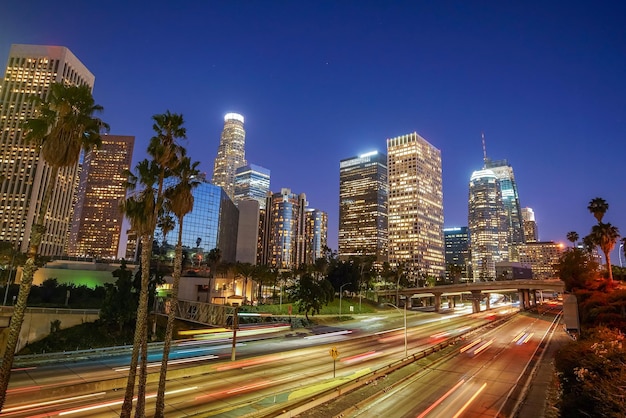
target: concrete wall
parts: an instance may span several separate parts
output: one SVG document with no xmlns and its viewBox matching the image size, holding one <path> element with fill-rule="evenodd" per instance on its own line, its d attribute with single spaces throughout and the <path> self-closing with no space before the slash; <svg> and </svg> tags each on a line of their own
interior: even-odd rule
<svg viewBox="0 0 626 418">
<path fill-rule="evenodd" d="M 95 322 L 99 317 L 99 310 L 91 309 L 87 310 L 73 309 L 27 308 L 19 337 L 16 351 L 19 351 L 28 344 L 42 339 L 49 335 L 52 321 L 59 320 L 61 329 L 69 328 L 87 322 Z M 0 307 L 0 340 L 0 353 L 4 353 L 8 331 L 8 320 L 13 311 L 13 307 Z"/>
</svg>

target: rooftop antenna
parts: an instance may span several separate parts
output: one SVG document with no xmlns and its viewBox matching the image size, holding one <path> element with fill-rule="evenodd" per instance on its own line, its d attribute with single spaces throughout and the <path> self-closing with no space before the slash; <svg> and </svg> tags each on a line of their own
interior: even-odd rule
<svg viewBox="0 0 626 418">
<path fill-rule="evenodd" d="M 484 132 L 481 132 L 482 141 L 483 155 L 483 159 L 485 167 L 486 167 L 487 163 L 487 156 L 486 149 Z"/>
</svg>

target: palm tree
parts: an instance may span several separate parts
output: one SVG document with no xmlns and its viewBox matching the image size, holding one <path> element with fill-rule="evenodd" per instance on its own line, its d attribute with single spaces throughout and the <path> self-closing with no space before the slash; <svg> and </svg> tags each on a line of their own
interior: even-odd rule
<svg viewBox="0 0 626 418">
<path fill-rule="evenodd" d="M 173 170 L 178 164 L 184 152 L 184 148 L 177 144 L 177 139 L 186 139 L 186 131 L 183 125 L 183 115 L 167 113 L 153 115 L 153 129 L 156 135 L 151 138 L 148 148 L 148 154 L 152 157 L 151 161 L 144 160 L 152 169 L 149 178 L 143 179 L 139 178 L 141 184 L 151 192 L 153 205 L 151 214 L 146 214 L 148 226 L 146 233 L 142 239 L 145 247 L 150 247 L 144 250 L 147 254 L 146 258 L 142 250 L 142 272 L 140 296 L 131 362 L 131 372 L 128 379 L 121 414 L 121 418 L 129 418 L 131 414 L 135 382 L 135 374 L 132 364 L 134 358 L 140 354 L 138 387 L 137 392 L 136 416 L 141 417 L 145 415 L 145 392 L 147 377 L 147 334 L 148 292 L 150 272 L 149 266 L 151 246 L 158 217 L 163 207 L 163 191 L 165 179 L 171 175 Z M 133 182 L 129 181 L 127 185 L 133 190 Z"/>
<path fill-rule="evenodd" d="M 574 231 L 569 231 L 566 236 L 569 241 L 572 242 L 573 246 L 574 249 L 577 242 L 579 238 L 579 234 L 578 233 Z"/>
<path fill-rule="evenodd" d="M 598 197 L 591 200 L 588 206 L 588 209 L 598 221 L 598 223 L 601 223 L 604 215 L 609 209 L 609 204 L 603 199 Z"/>
<path fill-rule="evenodd" d="M 137 174 L 126 172 L 128 179 L 126 186 L 131 191 L 141 186 L 141 190 L 120 202 L 120 210 L 130 222 L 132 228 L 136 231 L 142 242 L 141 263 L 141 283 L 134 338 L 124 403 L 123 403 L 121 416 L 130 417 L 132 410 L 132 401 L 142 335 L 139 330 L 146 328 L 147 333 L 147 309 L 150 268 L 149 270 L 152 250 L 152 237 L 154 230 L 153 218 L 155 210 L 155 185 L 159 176 L 159 167 L 155 162 L 145 159 L 138 163 L 135 170 Z M 144 316 L 139 312 L 146 312 Z"/>
<path fill-rule="evenodd" d="M 222 254 L 220 249 L 216 247 L 210 250 L 207 255 L 207 261 L 209 265 L 210 269 L 210 273 L 208 282 L 207 297 L 206 303 L 210 303 L 211 285 L 211 279 L 215 278 L 215 275 L 219 266 L 220 266 L 222 258 Z"/>
<path fill-rule="evenodd" d="M 80 156 L 81 150 L 88 151 L 101 145 L 101 130 L 108 130 L 109 126 L 95 115 L 104 109 L 95 103 L 89 86 L 66 86 L 54 82 L 50 87 L 48 98 L 32 97 L 38 117 L 24 121 L 24 140 L 31 142 L 40 150 L 40 155 L 50 168 L 49 183 L 45 189 L 36 224 L 32 226 L 29 244 L 28 258 L 24 266 L 17 299 L 10 325 L 3 360 L 0 369 L 0 411 L 4 404 L 16 347 L 36 267 L 35 262 L 42 239 L 46 231 L 45 224 L 47 211 L 58 176 L 59 169 L 76 165 Z"/>
<path fill-rule="evenodd" d="M 243 277 L 244 281 L 242 294 L 243 298 L 242 304 L 245 305 L 247 302 L 247 288 L 248 280 L 252 278 L 256 270 L 256 266 L 255 266 L 250 263 L 242 263 L 238 262 L 235 266 L 235 274 L 239 277 Z"/>
<path fill-rule="evenodd" d="M 590 235 L 591 239 L 596 246 L 597 244 L 605 255 L 606 265 L 609 277 L 609 282 L 612 283 L 613 279 L 612 268 L 610 258 L 610 254 L 620 236 L 618 228 L 608 223 L 599 222 L 598 224 L 593 226 Z"/>
<path fill-rule="evenodd" d="M 178 238 L 176 247 L 173 274 L 173 281 L 171 299 L 171 306 L 168 316 L 161 365 L 155 412 L 154 416 L 160 418 L 164 417 L 164 400 L 168 358 L 170 352 L 174 321 L 178 303 L 178 294 L 182 267 L 182 244 L 183 222 L 185 215 L 192 211 L 194 202 L 192 190 L 200 184 L 198 166 L 199 162 L 191 163 L 190 157 L 183 157 L 178 166 L 173 171 L 175 176 L 178 180 L 177 184 L 165 190 L 164 195 L 166 199 L 165 204 L 178 219 Z"/>
</svg>

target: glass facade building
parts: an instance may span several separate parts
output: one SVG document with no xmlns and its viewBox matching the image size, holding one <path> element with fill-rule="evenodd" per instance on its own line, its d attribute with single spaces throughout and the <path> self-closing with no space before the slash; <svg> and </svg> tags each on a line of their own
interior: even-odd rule
<svg viewBox="0 0 626 418">
<path fill-rule="evenodd" d="M 68 246 L 68 255 L 113 259 L 117 258 L 123 218 L 123 214 L 119 211 L 119 202 L 127 194 L 123 183 L 127 180 L 122 174 L 124 170 L 130 170 L 135 136 L 103 135 L 101 146 L 97 149 L 92 150 L 86 154 L 82 165 L 76 203 L 74 207 Z"/>
<path fill-rule="evenodd" d="M 220 142 L 214 164 L 212 183 L 223 188 L 231 200 L 235 201 L 235 175 L 238 168 L 246 165 L 245 152 L 245 140 L 244 119 L 242 115 L 235 113 L 227 113 L 224 118 L 224 127 L 221 135 Z"/>
<path fill-rule="evenodd" d="M 375 256 L 378 263 L 387 262 L 388 240 L 388 182 L 387 157 L 384 153 L 370 152 L 365 154 L 341 160 L 339 176 L 339 200 L 338 256 L 345 261 L 352 256 L 367 255 Z"/>
<path fill-rule="evenodd" d="M 538 235 L 538 229 L 533 209 L 527 207 L 521 209 L 523 227 L 524 237 L 525 242 L 535 242 L 539 240 Z"/>
<path fill-rule="evenodd" d="M 466 278 L 469 277 L 469 266 L 470 262 L 469 257 L 469 232 L 468 227 L 456 227 L 444 228 L 445 254 L 446 268 L 446 274 L 448 274 L 448 266 L 457 266 L 462 269 L 461 276 Z"/>
<path fill-rule="evenodd" d="M 387 139 L 389 196 L 388 201 L 388 260 L 392 267 L 403 265 L 410 276 L 408 280 L 415 280 L 422 275 L 437 277 L 445 277 L 445 267 L 443 227 L 443 201 L 441 152 L 416 133 Z"/>
<path fill-rule="evenodd" d="M 239 213 L 237 208 L 222 188 L 204 181 L 193 190 L 194 202 L 193 210 L 184 217 L 182 239 L 183 249 L 192 267 L 196 266 L 201 267 L 206 265 L 206 254 L 215 247 L 221 250 L 222 262 L 236 262 L 236 251 Z M 177 223 L 170 236 L 175 237 L 179 228 Z M 171 240 L 175 243 L 176 239 Z"/>
<path fill-rule="evenodd" d="M 468 223 L 471 245 L 471 254 L 473 277 L 474 281 L 495 280 L 496 276 L 496 263 L 503 261 L 508 261 L 508 233 L 506 213 L 503 206 L 500 184 L 496 174 L 490 170 L 479 170 L 472 174 L 469 185 L 468 214 Z"/>
<path fill-rule="evenodd" d="M 268 193 L 265 213 L 263 218 L 264 224 L 263 230 L 261 264 L 284 269 L 289 269 L 300 266 L 305 263 L 306 246 L 305 215 L 307 205 L 306 194 L 293 194 L 289 188 L 283 188 L 280 193 Z"/>
<path fill-rule="evenodd" d="M 60 46 L 22 45 L 11 45 L 4 78 L 0 81 L 0 172 L 3 176 L 0 186 L 0 241 L 8 241 L 20 246 L 22 253 L 27 251 L 31 231 L 40 210 L 44 193 L 50 180 L 50 169 L 41 158 L 38 148 L 22 140 L 22 124 L 24 120 L 35 117 L 34 106 L 28 97 L 35 95 L 43 99 L 47 98 L 50 85 L 55 82 L 70 85 L 86 85 L 93 88 L 95 77 L 67 48 Z M 45 222 L 46 232 L 39 248 L 39 254 L 47 256 L 61 256 L 66 248 L 73 200 L 76 191 L 78 164 L 59 170 L 56 186 L 52 193 Z"/>
<path fill-rule="evenodd" d="M 234 188 L 234 200 L 236 204 L 245 199 L 253 199 L 259 202 L 260 209 L 265 209 L 266 200 L 267 194 L 270 190 L 270 170 L 253 164 L 250 164 L 236 169 Z"/>
<path fill-rule="evenodd" d="M 485 159 L 485 169 L 491 170 L 495 174 L 499 181 L 502 199 L 502 203 L 507 217 L 507 242 L 511 244 L 524 243 L 524 233 L 522 225 L 522 217 L 518 192 L 512 167 L 506 160 L 498 160 L 494 161 L 489 159 Z"/>
<path fill-rule="evenodd" d="M 324 256 L 324 248 L 327 247 L 328 221 L 327 213 L 323 211 L 311 208 L 306 210 L 305 215 L 306 219 L 305 222 L 306 250 L 305 263 L 310 265 L 314 264 L 316 260 Z"/>
</svg>

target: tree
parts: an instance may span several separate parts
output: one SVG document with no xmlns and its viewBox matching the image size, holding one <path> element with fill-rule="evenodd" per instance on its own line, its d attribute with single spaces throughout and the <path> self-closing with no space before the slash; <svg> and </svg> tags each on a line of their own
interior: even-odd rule
<svg viewBox="0 0 626 418">
<path fill-rule="evenodd" d="M 610 253 L 613 249 L 617 241 L 620 236 L 618 228 L 608 223 L 599 222 L 598 224 L 593 226 L 590 235 L 590 240 L 601 249 L 605 256 L 607 272 L 608 272 L 608 278 L 609 284 L 613 282 L 612 268 L 610 258 Z"/>
<path fill-rule="evenodd" d="M 572 242 L 574 248 L 576 246 L 576 242 L 577 242 L 579 238 L 579 234 L 578 233 L 574 231 L 571 231 L 566 234 L 567 239 L 571 242 Z"/>
<path fill-rule="evenodd" d="M 115 284 L 105 284 L 106 291 L 105 296 L 100 312 L 100 319 L 108 324 L 117 326 L 120 332 L 122 331 L 125 326 L 132 324 L 136 317 L 137 307 L 137 300 L 136 296 L 133 292 L 133 276 L 132 271 L 127 268 L 126 260 L 123 259 L 119 268 L 112 272 L 113 277 L 117 278 Z"/>
<path fill-rule="evenodd" d="M 334 299 L 334 290 L 331 283 L 326 278 L 319 281 L 308 274 L 304 274 L 294 286 L 290 288 L 290 297 L 297 303 L 299 313 L 304 312 L 308 322 L 309 318 L 309 313 L 318 314 L 323 306 L 325 306 Z"/>
<path fill-rule="evenodd" d="M 598 221 L 598 223 L 601 223 L 604 215 L 609 209 L 609 204 L 603 199 L 598 197 L 591 200 L 588 206 L 588 209 Z"/>
<path fill-rule="evenodd" d="M 572 248 L 565 251 L 560 257 L 558 262 L 555 267 L 558 277 L 564 282 L 566 291 L 589 288 L 591 283 L 595 278 L 598 264 L 594 261 L 589 252 L 576 248 Z"/>
<path fill-rule="evenodd" d="M 168 314 L 159 380 L 155 412 L 154 417 L 164 418 L 164 402 L 167 367 L 173 333 L 174 320 L 178 303 L 178 294 L 182 267 L 182 238 L 184 217 L 193 210 L 194 200 L 192 190 L 200 184 L 199 177 L 198 162 L 191 163 L 189 157 L 183 157 L 178 165 L 173 171 L 174 175 L 178 181 L 176 185 L 165 190 L 164 194 L 166 199 L 165 205 L 178 218 L 178 238 L 175 251 L 171 300 L 171 307 Z"/>
<path fill-rule="evenodd" d="M 250 263 L 243 263 L 237 262 L 234 267 L 236 277 L 243 277 L 244 281 L 242 293 L 243 298 L 242 303 L 244 306 L 247 302 L 247 288 L 248 280 L 252 278 L 256 271 L 256 267 Z"/>
<path fill-rule="evenodd" d="M 34 144 L 40 151 L 40 156 L 50 168 L 49 183 L 45 189 L 36 223 L 32 227 L 29 243 L 28 258 L 24 266 L 18 295 L 10 325 L 5 352 L 0 370 L 0 411 L 4 404 L 16 347 L 35 271 L 37 270 L 36 261 L 40 244 L 46 231 L 45 224 L 47 211 L 58 176 L 59 169 L 77 165 L 81 150 L 88 151 L 101 144 L 101 131 L 108 130 L 108 125 L 94 115 L 103 110 L 102 106 L 95 104 L 90 87 L 85 85 L 79 86 L 66 86 L 55 82 L 50 85 L 48 98 L 32 97 L 37 117 L 25 121 L 23 139 Z"/>
<path fill-rule="evenodd" d="M 220 249 L 216 247 L 210 250 L 207 255 L 207 261 L 209 265 L 210 269 L 210 274 L 208 282 L 207 297 L 206 303 L 210 303 L 211 285 L 211 279 L 214 278 L 218 268 L 220 266 L 222 259 L 222 254 Z"/>
<path fill-rule="evenodd" d="M 184 122 L 182 115 L 168 112 L 152 116 L 155 135 L 151 139 L 147 150 L 152 160 L 141 161 L 146 177 L 141 176 L 141 171 L 137 177 L 128 171 L 127 188 L 131 191 L 137 190 L 139 185 L 144 187 L 137 194 L 136 203 L 145 219 L 141 221 L 144 225 L 142 237 L 142 270 L 141 285 L 131 363 L 121 414 L 121 418 L 129 418 L 131 414 L 136 374 L 136 366 L 139 361 L 139 374 L 137 394 L 136 416 L 143 416 L 145 412 L 145 390 L 147 378 L 147 323 L 150 274 L 151 243 L 153 242 L 157 220 L 163 206 L 163 191 L 165 179 L 172 175 L 172 171 L 178 164 L 185 150 L 177 143 L 177 140 L 186 138 L 186 129 L 182 126 Z M 135 197 L 131 196 L 127 201 Z"/>
</svg>

